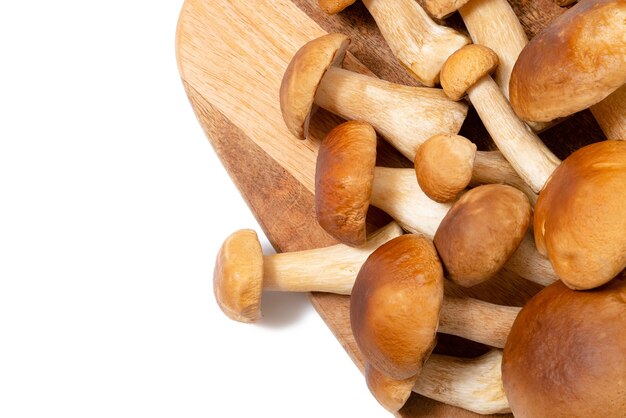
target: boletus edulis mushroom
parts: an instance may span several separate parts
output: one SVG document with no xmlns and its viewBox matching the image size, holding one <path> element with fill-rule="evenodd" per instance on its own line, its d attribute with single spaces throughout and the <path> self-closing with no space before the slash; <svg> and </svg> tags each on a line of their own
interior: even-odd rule
<svg viewBox="0 0 626 418">
<path fill-rule="evenodd" d="M 503 353 L 502 375 L 505 391 L 513 413 L 517 417 L 560 417 L 577 418 L 600 417 L 626 417 L 626 273 L 622 272 L 619 276 L 603 286 L 588 291 L 573 291 L 559 281 L 547 287 L 534 296 L 524 307 L 513 324 Z"/>
<path fill-rule="evenodd" d="M 317 291 L 350 294 L 357 273 L 368 255 L 383 243 L 402 234 L 401 228 L 396 223 L 391 223 L 371 235 L 361 247 L 353 247 L 341 244 L 323 248 L 264 256 L 256 233 L 252 230 L 241 230 L 234 233 L 225 240 L 217 256 L 214 272 L 214 293 L 219 306 L 229 318 L 242 322 L 255 322 L 261 318 L 261 300 L 263 291 L 294 291 L 298 292 Z"/>
</svg>

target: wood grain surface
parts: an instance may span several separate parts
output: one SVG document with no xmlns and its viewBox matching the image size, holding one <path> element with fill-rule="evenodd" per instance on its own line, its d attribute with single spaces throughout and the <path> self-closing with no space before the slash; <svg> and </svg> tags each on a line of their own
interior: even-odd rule
<svg viewBox="0 0 626 418">
<path fill-rule="evenodd" d="M 364 6 L 359 1 L 338 15 L 327 16 L 317 7 L 317 0 L 261 0 L 250 2 L 239 0 L 187 0 L 182 9 L 177 30 L 177 59 L 183 85 L 198 119 L 219 157 L 270 241 L 277 251 L 292 251 L 330 245 L 336 243 L 316 222 L 314 204 L 314 174 L 316 151 L 321 138 L 343 120 L 322 110 L 317 112 L 311 123 L 311 139 L 298 141 L 285 128 L 279 108 L 278 91 L 284 70 L 294 53 L 306 42 L 328 32 L 343 32 L 353 39 L 345 65 L 349 69 L 407 85 L 418 85 L 394 58 Z M 590 113 L 584 111 L 541 134 L 541 138 L 561 159 L 583 145 L 605 139 Z M 351 332 L 349 320 L 349 297 L 326 294 L 311 294 L 311 302 L 357 366 L 362 370 L 362 361 Z M 498 303 L 520 306 L 541 288 L 519 278 L 506 277 L 466 290 L 451 287 L 451 293 L 463 293 Z M 564 10 L 554 4 L 553 0 L 512 0 L 512 5 L 530 38 Z M 398 416 L 407 417 L 472 417 L 476 414 L 413 394 Z M 485 353 L 486 347 L 454 337 L 440 335 L 436 352 L 473 357 Z M 471 110 L 460 133 L 476 142 L 481 149 L 493 149 L 493 143 L 475 113 Z M 380 139 L 378 165 L 394 167 L 411 167 L 411 163 Z M 371 229 L 389 222 L 389 216 L 374 208 L 368 216 Z M 455 14 L 445 23 L 464 31 L 461 19 Z"/>
</svg>

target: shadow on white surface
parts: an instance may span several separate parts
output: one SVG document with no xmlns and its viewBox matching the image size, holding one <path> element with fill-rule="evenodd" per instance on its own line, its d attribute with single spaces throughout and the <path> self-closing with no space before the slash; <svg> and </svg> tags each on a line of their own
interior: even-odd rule
<svg viewBox="0 0 626 418">
<path fill-rule="evenodd" d="M 260 326 L 272 328 L 277 328 L 286 327 L 298 323 L 302 317 L 313 309 L 307 295 L 302 293 L 266 292 L 264 292 L 262 302 L 262 309 L 263 317 L 259 323 Z"/>
</svg>

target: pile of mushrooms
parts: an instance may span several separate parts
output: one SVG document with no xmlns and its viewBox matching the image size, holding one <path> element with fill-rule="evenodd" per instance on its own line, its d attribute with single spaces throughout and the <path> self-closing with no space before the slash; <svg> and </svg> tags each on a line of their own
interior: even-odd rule
<svg viewBox="0 0 626 418">
<path fill-rule="evenodd" d="M 513 412 L 517 416 L 626 416 L 626 98 L 626 6 L 623 0 L 583 0 L 568 10 L 530 41 L 507 0 L 424 0 L 425 11 L 416 0 L 363 0 L 394 54 L 411 75 L 426 87 L 403 86 L 341 68 L 351 40 L 343 34 L 327 34 L 302 45 L 286 68 L 279 92 L 280 108 L 287 128 L 298 140 L 305 140 L 317 106 L 348 120 L 333 128 L 319 144 L 315 180 L 315 203 L 318 224 L 340 243 L 330 247 L 264 257 L 255 231 L 239 230 L 225 240 L 214 265 L 214 292 L 219 306 L 230 319 L 245 322 L 260 321 L 262 291 L 329 292 L 351 296 L 349 315 L 354 338 L 364 360 L 366 385 L 383 407 L 393 412 L 402 408 L 412 392 L 481 414 Z M 589 107 L 608 139 L 582 147 L 561 162 L 535 133 L 573 113 Z M 498 305 L 459 295 L 458 289 L 512 278 L 521 277 L 545 287 L 523 307 Z M 470 359 L 433 354 L 439 332 L 484 344 L 487 354 Z M 470 105 L 475 109 L 499 151 L 479 151 L 472 140 L 458 135 Z M 414 168 L 377 167 L 377 144 L 380 136 L 414 164 Z M 387 213 L 395 221 L 368 235 L 368 212 L 371 205 Z M 435 22 L 458 10 L 473 42 L 460 32 Z M 318 0 L 325 13 L 339 13 L 356 0 Z"/>
</svg>

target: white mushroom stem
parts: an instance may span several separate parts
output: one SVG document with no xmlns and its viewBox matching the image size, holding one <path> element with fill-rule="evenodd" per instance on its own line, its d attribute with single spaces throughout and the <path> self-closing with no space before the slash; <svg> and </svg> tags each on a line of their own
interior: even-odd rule
<svg viewBox="0 0 626 418">
<path fill-rule="evenodd" d="M 436 354 L 432 354 L 424 365 L 420 375 L 413 387 L 413 391 L 426 397 L 480 414 L 497 414 L 510 412 L 508 401 L 504 392 L 501 370 L 502 350 L 493 350 L 482 356 L 472 359 L 466 359 Z"/>
<path fill-rule="evenodd" d="M 432 239 L 441 222 L 451 207 L 451 205 L 434 202 L 421 190 L 415 176 L 414 170 L 409 168 L 405 169 L 394 168 L 376 167 L 374 177 L 374 181 L 370 200 L 371 204 L 386 212 L 393 218 L 408 232 L 424 234 Z M 525 238 L 504 267 L 509 270 L 528 280 L 542 284 L 552 283 L 558 279 L 548 259 L 540 255 L 536 249 L 531 234 L 527 233 Z"/>
<path fill-rule="evenodd" d="M 350 294 L 357 275 L 362 265 L 370 254 L 384 243 L 403 234 L 402 229 L 395 223 L 391 223 L 369 236 L 367 243 L 359 247 L 353 247 L 342 244 L 316 249 L 270 255 L 263 258 L 263 289 L 269 291 L 280 291 L 303 292 L 316 291 L 340 294 Z"/>
<path fill-rule="evenodd" d="M 625 84 L 603 100 L 589 108 L 608 139 L 619 140 L 626 140 L 626 86 Z"/>
<path fill-rule="evenodd" d="M 315 98 L 315 104 L 348 120 L 361 120 L 370 123 L 378 133 L 384 137 L 403 154 L 412 161 L 420 144 L 435 134 L 448 133 L 455 134 L 459 131 L 467 113 L 467 104 L 454 102 L 447 98 L 442 89 L 411 87 L 392 83 L 331 66 L 321 80 Z"/>
<path fill-rule="evenodd" d="M 523 122 L 517 116 L 493 79 L 489 75 L 481 78 L 478 82 L 468 89 L 468 96 L 489 133 L 501 152 L 520 176 L 531 188 L 535 193 L 539 193 L 552 173 L 560 163 L 559 159 L 546 147 L 538 136 Z"/>
<path fill-rule="evenodd" d="M 431 87 L 439 82 L 439 73 L 444 62 L 453 52 L 469 43 L 469 39 L 453 29 L 436 24 L 415 0 L 362 0 L 375 20 L 384 37 L 394 54 L 411 75 L 423 84 Z"/>
<path fill-rule="evenodd" d="M 513 323 L 522 308 L 498 305 L 471 298 L 446 297 L 444 298 L 439 318 L 439 325 L 438 332 L 454 335 L 495 347 L 503 348 Z"/>
<path fill-rule="evenodd" d="M 508 184 L 524 192 L 533 206 L 536 202 L 538 195 L 532 191 L 526 183 L 522 180 L 509 163 L 500 151 L 477 151 L 475 157 L 473 164 L 470 185 L 473 186 L 484 184 Z"/>
</svg>

